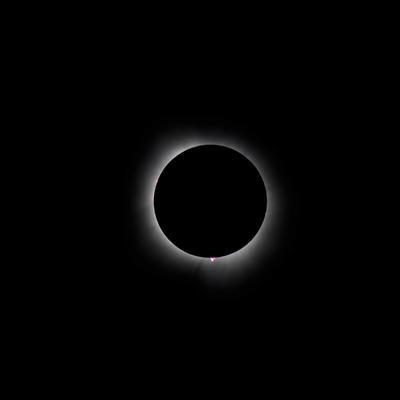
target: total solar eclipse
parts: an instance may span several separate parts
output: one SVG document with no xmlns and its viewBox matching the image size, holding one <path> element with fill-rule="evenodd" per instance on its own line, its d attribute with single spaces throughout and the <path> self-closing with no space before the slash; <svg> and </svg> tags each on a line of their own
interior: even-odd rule
<svg viewBox="0 0 400 400">
<path fill-rule="evenodd" d="M 159 226 L 166 237 L 178 248 L 191 255 L 213 259 L 234 253 L 246 246 L 258 232 L 264 220 L 267 208 L 267 193 L 262 177 L 257 169 L 250 160 L 237 151 L 225 146 L 210 144 L 193 147 L 181 153 L 170 161 L 159 176 L 154 193 L 154 212 Z"/>
</svg>

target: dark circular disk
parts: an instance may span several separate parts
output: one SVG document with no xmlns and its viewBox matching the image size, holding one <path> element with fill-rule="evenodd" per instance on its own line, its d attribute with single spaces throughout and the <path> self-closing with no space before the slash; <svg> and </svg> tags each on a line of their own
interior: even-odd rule
<svg viewBox="0 0 400 400">
<path fill-rule="evenodd" d="M 267 197 L 264 183 L 259 172 L 249 159 L 233 149 L 219 145 L 202 145 L 185 150 L 169 162 L 159 177 L 154 194 L 154 207 L 156 218 L 161 229 L 168 239 L 179 248 L 189 254 L 202 257 L 219 257 L 231 254 L 239 250 L 249 243 L 256 234 L 263 223 L 267 206 Z"/>
</svg>

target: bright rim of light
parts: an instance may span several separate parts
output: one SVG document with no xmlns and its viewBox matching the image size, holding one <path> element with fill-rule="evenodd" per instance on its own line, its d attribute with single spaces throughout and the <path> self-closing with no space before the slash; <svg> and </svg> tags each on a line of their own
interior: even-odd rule
<svg viewBox="0 0 400 400">
<path fill-rule="evenodd" d="M 141 240 L 139 244 L 144 254 L 150 258 L 164 264 L 168 268 L 179 268 L 183 271 L 202 269 L 202 276 L 219 283 L 231 283 L 245 274 L 255 271 L 261 261 L 264 266 L 268 256 L 273 252 L 279 239 L 279 228 L 281 224 L 284 205 L 284 197 L 274 176 L 272 167 L 268 164 L 267 155 L 261 154 L 244 141 L 240 139 L 240 135 L 235 135 L 230 131 L 218 131 L 187 129 L 160 132 L 156 145 L 150 151 L 146 161 L 137 173 L 135 181 L 136 185 L 133 196 L 133 214 L 137 236 Z M 176 247 L 165 235 L 160 228 L 156 218 L 153 204 L 155 188 L 160 175 L 168 163 L 179 154 L 193 147 L 207 144 L 212 144 L 225 146 L 233 149 L 247 157 L 255 166 L 262 176 L 267 192 L 267 210 L 263 223 L 255 237 L 244 247 L 236 252 L 226 256 L 218 258 L 218 265 L 213 265 L 204 258 L 191 255 Z M 211 263 L 215 261 L 215 257 L 210 257 Z"/>
</svg>

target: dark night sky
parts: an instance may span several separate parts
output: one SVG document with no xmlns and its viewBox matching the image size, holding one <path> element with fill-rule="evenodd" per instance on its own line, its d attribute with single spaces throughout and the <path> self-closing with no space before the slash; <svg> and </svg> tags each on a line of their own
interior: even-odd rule
<svg viewBox="0 0 400 400">
<path fill-rule="evenodd" d="M 181 27 L 152 4 L 147 18 L 137 10 L 109 17 L 109 5 L 105 8 L 106 18 L 95 15 L 100 6 L 92 7 L 86 15 L 78 8 L 56 36 L 54 32 L 66 10 L 47 16 L 54 26 L 49 28 L 32 18 L 36 30 L 42 29 L 41 39 L 24 32 L 23 43 L 29 48 L 16 81 L 27 79 L 26 95 L 15 90 L 31 111 L 17 116 L 28 124 L 27 136 L 51 158 L 42 160 L 17 133 L 16 137 L 44 169 L 46 191 L 35 186 L 24 194 L 25 208 L 40 221 L 29 227 L 34 233 L 44 228 L 51 238 L 38 244 L 39 257 L 22 248 L 31 260 L 17 269 L 19 287 L 9 299 L 23 303 L 15 318 L 24 322 L 19 348 L 29 341 L 38 353 L 28 366 L 28 374 L 43 360 L 42 342 L 52 355 L 47 365 L 58 374 L 57 362 L 68 368 L 62 391 L 78 373 L 82 380 L 95 376 L 93 387 L 102 389 L 101 372 L 108 378 L 112 373 L 135 389 L 143 374 L 151 380 L 145 392 L 155 387 L 165 391 L 155 372 L 163 376 L 170 372 L 177 387 L 190 376 L 196 381 L 188 395 L 228 372 L 227 386 L 235 388 L 247 371 L 268 389 L 272 379 L 264 367 L 271 361 L 273 371 L 282 372 L 285 387 L 298 388 L 278 366 L 291 367 L 297 376 L 305 375 L 311 388 L 321 375 L 333 376 L 327 390 L 336 386 L 336 379 L 348 362 L 363 335 L 352 330 L 363 311 L 369 319 L 370 306 L 365 299 L 377 297 L 374 285 L 361 285 L 359 278 L 366 275 L 365 267 L 351 251 L 358 238 L 355 231 L 358 198 L 351 195 L 351 188 L 372 171 L 356 160 L 368 129 L 360 129 L 360 121 L 370 121 L 359 97 L 368 97 L 370 77 L 364 71 L 370 60 L 354 64 L 365 32 L 355 29 L 354 39 L 345 34 L 342 22 L 337 19 L 322 33 L 332 9 L 320 13 L 314 6 L 304 10 L 311 24 L 287 3 L 278 19 L 271 11 L 251 10 L 247 19 L 242 17 L 242 4 L 237 17 L 230 15 L 231 3 L 215 21 L 221 32 L 213 31 L 198 9 L 181 17 L 182 9 L 171 11 L 188 26 Z M 284 216 L 276 251 L 257 261 L 259 267 L 237 286 L 209 286 L 179 269 L 166 268 L 156 245 L 151 258 L 143 251 L 147 238 L 134 229 L 143 222 L 131 217 L 135 199 L 142 196 L 139 181 L 148 157 L 167 130 L 176 144 L 173 128 L 189 126 L 201 131 L 222 130 L 255 150 L 273 169 L 273 175 L 284 196 Z M 361 202 L 369 207 L 378 179 L 363 187 Z M 42 213 L 31 205 L 31 196 L 50 212 L 51 226 L 42 225 Z M 254 261 L 249 256 L 241 268 L 251 268 Z M 20 281 L 25 279 L 27 289 L 20 297 Z M 325 363 L 333 367 L 332 375 L 319 366 Z M 359 351 L 367 358 L 370 343 Z M 42 373 L 39 381 L 49 382 L 53 379 Z M 318 372 L 310 374 L 306 364 L 312 364 Z M 353 20 L 363 19 L 359 8 Z M 369 59 L 371 40 L 365 42 Z M 350 163 L 356 165 L 355 172 L 347 168 Z M 26 364 L 15 355 L 15 363 Z M 26 54 L 17 45 L 16 53 Z M 114 397 L 119 384 L 112 387 Z M 330 361 L 337 357 L 338 367 Z M 352 380 L 355 368 L 347 376 Z M 7 31 L 11 38 L 16 29 Z M 232 24 L 229 30 L 222 21 Z M 19 163 L 20 154 L 12 163 Z"/>
<path fill-rule="evenodd" d="M 123 87 L 103 93 L 99 102 L 89 112 L 94 125 L 85 128 L 84 148 L 91 153 L 88 159 L 90 175 L 85 185 L 92 195 L 89 210 L 92 219 L 86 244 L 92 248 L 92 257 L 84 267 L 84 280 L 98 282 L 88 290 L 94 290 L 105 305 L 109 302 L 119 309 L 155 312 L 165 309 L 187 315 L 199 307 L 213 314 L 218 307 L 223 307 L 228 314 L 242 308 L 248 313 L 314 307 L 320 311 L 330 302 L 329 295 L 332 288 L 331 239 L 335 232 L 329 226 L 335 212 L 326 204 L 332 194 L 326 190 L 333 168 L 328 164 L 330 157 L 330 138 L 334 137 L 335 124 L 332 114 L 331 102 L 327 103 L 320 96 L 321 84 L 310 84 L 310 74 L 292 74 L 288 65 L 286 69 L 269 67 L 255 75 L 249 70 L 232 73 L 202 75 L 201 67 L 184 75 L 178 74 L 160 79 L 152 75 L 132 86 Z M 142 255 L 139 246 L 143 238 L 137 238 L 132 231 L 133 222 L 128 210 L 131 206 L 130 183 L 146 158 L 146 154 L 157 141 L 164 129 L 187 124 L 203 129 L 221 128 L 238 132 L 245 142 L 270 156 L 279 183 L 285 190 L 288 204 L 285 229 L 279 253 L 265 260 L 265 266 L 250 283 L 234 291 L 209 291 L 182 276 L 163 269 Z M 340 266 L 335 266 L 335 274 L 340 274 Z"/>
<path fill-rule="evenodd" d="M 281 49 L 270 49 L 267 58 L 261 50 L 241 57 L 233 51 L 232 57 L 215 53 L 209 57 L 171 52 L 147 58 L 141 57 L 142 63 L 135 62 L 136 58 L 124 54 L 100 65 L 93 62 L 93 56 L 76 79 L 69 75 L 66 82 L 66 104 L 58 123 L 62 122 L 65 135 L 65 146 L 73 148 L 73 160 L 67 172 L 74 174 L 71 210 L 74 225 L 68 233 L 79 245 L 78 254 L 63 269 L 54 291 L 73 293 L 65 298 L 64 307 L 74 310 L 84 321 L 105 321 L 109 327 L 114 324 L 128 334 L 147 324 L 154 327 L 153 334 L 167 326 L 185 331 L 188 324 L 204 331 L 217 326 L 224 330 L 231 327 L 242 332 L 268 329 L 275 320 L 293 326 L 302 321 L 318 324 L 336 311 L 344 309 L 347 290 L 347 262 L 338 262 L 338 251 L 341 247 L 341 233 L 344 228 L 335 222 L 340 214 L 340 183 L 335 177 L 340 165 L 336 151 L 352 128 L 344 125 L 343 100 L 339 78 L 332 67 L 325 67 L 322 57 L 299 47 L 288 53 Z M 236 132 L 237 137 L 268 156 L 280 186 L 284 188 L 287 204 L 284 228 L 279 251 L 266 258 L 256 274 L 238 288 L 226 290 L 210 289 L 183 274 L 163 269 L 162 264 L 144 256 L 141 247 L 146 238 L 135 236 L 130 210 L 132 206 L 131 183 L 146 159 L 149 150 L 158 143 L 161 133 L 176 126 L 190 125 L 199 129 L 219 129 Z"/>
</svg>

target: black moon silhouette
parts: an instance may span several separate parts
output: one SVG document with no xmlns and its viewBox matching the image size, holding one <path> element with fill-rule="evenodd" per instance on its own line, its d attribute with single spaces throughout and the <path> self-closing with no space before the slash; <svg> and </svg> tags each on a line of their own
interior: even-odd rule
<svg viewBox="0 0 400 400">
<path fill-rule="evenodd" d="M 252 162 L 240 153 L 230 148 L 219 145 L 201 145 L 182 152 L 168 163 L 158 179 L 154 195 L 154 209 L 157 221 L 163 233 L 174 245 L 189 254 L 213 259 L 231 254 L 246 246 L 254 237 L 263 223 L 267 207 L 267 194 L 262 177 Z"/>
</svg>

